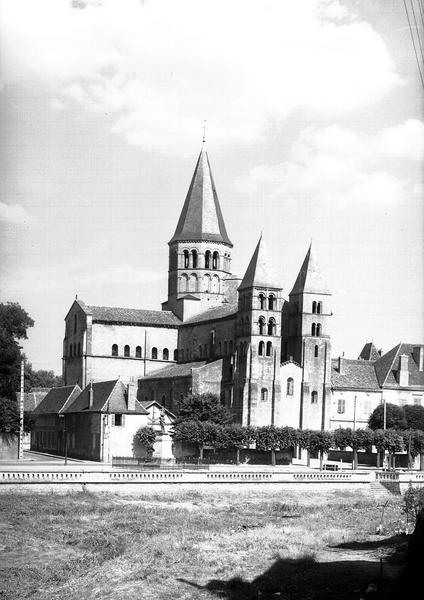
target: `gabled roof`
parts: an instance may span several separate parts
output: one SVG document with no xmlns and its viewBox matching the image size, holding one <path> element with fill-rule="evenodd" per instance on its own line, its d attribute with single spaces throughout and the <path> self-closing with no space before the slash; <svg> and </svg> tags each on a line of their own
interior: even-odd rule
<svg viewBox="0 0 424 600">
<path fill-rule="evenodd" d="M 367 342 L 364 346 L 358 358 L 359 359 L 370 361 L 375 361 L 379 360 L 380 356 L 380 354 L 375 346 L 373 342 Z"/>
<path fill-rule="evenodd" d="M 119 378 L 114 380 L 90 383 L 84 389 L 66 409 L 64 412 L 69 413 L 91 412 L 100 413 L 149 414 L 136 399 L 135 402 L 135 411 L 129 411 L 127 407 L 127 392 L 126 387 Z M 90 391 L 92 388 L 93 400 L 92 406 L 90 408 Z"/>
<path fill-rule="evenodd" d="M 50 390 L 52 388 L 31 388 L 30 392 L 24 392 L 24 412 L 33 412 L 35 409 L 41 402 Z M 16 391 L 16 396 L 19 401 L 20 398 L 20 391 Z"/>
<path fill-rule="evenodd" d="M 281 286 L 278 282 L 272 268 L 271 263 L 262 234 L 261 235 L 258 242 L 243 279 L 238 289 L 240 290 L 252 287 L 259 287 L 281 289 Z"/>
<path fill-rule="evenodd" d="M 314 251 L 311 243 L 304 260 L 290 295 L 304 293 L 311 293 L 330 294 L 329 288 L 322 277 Z"/>
<path fill-rule="evenodd" d="M 34 415 L 49 414 L 57 414 L 65 410 L 81 392 L 81 388 L 77 385 L 70 385 L 72 386 L 67 386 L 52 388 L 45 396 L 38 406 L 34 409 L 33 413 Z"/>
<path fill-rule="evenodd" d="M 151 373 L 140 379 L 140 381 L 168 378 L 186 377 L 191 375 L 193 369 L 202 368 L 208 361 L 195 361 L 197 362 L 192 362 L 173 365 L 172 366 L 157 370 Z"/>
<path fill-rule="evenodd" d="M 169 243 L 180 241 L 212 241 L 221 242 L 233 246 L 227 234 L 208 158 L 206 151 L 202 149 L 199 155 L 191 182 L 179 220 L 174 234 Z"/>
<path fill-rule="evenodd" d="M 158 401 L 154 400 L 149 400 L 151 401 L 140 401 L 140 403 L 144 409 L 148 411 L 148 409 L 152 407 L 153 405 L 160 409 L 164 409 L 165 413 L 166 413 L 173 419 L 177 418 L 175 417 L 177 416 L 168 409 L 160 404 Z"/>
<path fill-rule="evenodd" d="M 233 316 L 237 313 L 238 309 L 238 304 L 234 302 L 228 302 L 216 307 L 211 308 L 186 320 L 182 325 L 183 326 L 204 322 L 213 321 Z"/>
<path fill-rule="evenodd" d="M 374 391 L 381 390 L 374 369 L 374 364 L 370 362 L 362 360 L 354 360 L 341 358 L 341 373 L 338 368 L 339 359 L 332 359 L 331 382 L 333 388 L 353 388 Z"/>
<path fill-rule="evenodd" d="M 419 370 L 413 356 L 414 348 L 420 344 L 414 344 L 400 343 L 382 356 L 374 364 L 379 383 L 383 387 L 400 387 L 396 375 L 399 369 L 400 355 L 408 355 L 408 366 L 409 378 L 408 387 L 424 387 L 424 372 Z"/>
<path fill-rule="evenodd" d="M 147 310 L 128 308 L 87 305 L 81 301 L 77 301 L 86 314 L 92 316 L 93 322 L 116 323 L 121 323 L 151 326 L 176 327 L 182 322 L 170 311 Z"/>
</svg>

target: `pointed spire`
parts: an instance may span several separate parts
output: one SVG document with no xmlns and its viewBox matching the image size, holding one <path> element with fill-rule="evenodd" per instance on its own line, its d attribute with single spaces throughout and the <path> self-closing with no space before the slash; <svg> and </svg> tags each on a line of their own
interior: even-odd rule
<svg viewBox="0 0 424 600">
<path fill-rule="evenodd" d="M 217 241 L 233 246 L 227 234 L 212 175 L 207 153 L 203 146 L 200 153 L 182 211 L 174 234 L 170 242 L 181 241 Z"/>
<path fill-rule="evenodd" d="M 243 279 L 238 289 L 240 290 L 251 287 L 260 287 L 281 289 L 281 285 L 277 282 L 277 278 L 274 274 L 263 237 L 262 232 Z"/>
<path fill-rule="evenodd" d="M 309 248 L 293 288 L 290 294 L 309 293 L 316 293 L 331 294 L 328 287 L 321 275 L 311 240 Z"/>
</svg>

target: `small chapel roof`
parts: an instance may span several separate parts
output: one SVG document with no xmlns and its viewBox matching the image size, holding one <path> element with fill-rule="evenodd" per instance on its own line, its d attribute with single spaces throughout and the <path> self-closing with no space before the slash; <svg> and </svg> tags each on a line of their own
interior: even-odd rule
<svg viewBox="0 0 424 600">
<path fill-rule="evenodd" d="M 258 242 L 243 279 L 238 289 L 240 290 L 252 287 L 260 287 L 281 289 L 281 285 L 278 283 L 277 278 L 273 270 L 269 256 L 262 234 L 261 235 Z"/>
<path fill-rule="evenodd" d="M 221 242 L 233 246 L 227 234 L 206 150 L 202 148 L 198 158 L 194 172 L 178 223 L 174 234 L 169 243 L 180 241 L 210 241 Z"/>
<path fill-rule="evenodd" d="M 134 410 L 128 410 L 127 399 L 127 389 L 123 382 L 119 379 L 90 383 L 83 390 L 64 411 L 65 413 L 93 412 L 125 414 L 133 413 L 142 414 L 148 414 L 148 411 L 143 408 L 138 400 L 135 400 L 135 405 Z M 90 395 L 92 392 L 92 403 L 90 407 Z"/>
<path fill-rule="evenodd" d="M 329 288 L 322 277 L 312 244 L 312 241 L 304 260 L 290 295 L 302 293 L 313 293 L 330 294 Z"/>
<path fill-rule="evenodd" d="M 151 310 L 128 308 L 87 305 L 81 301 L 78 301 L 79 304 L 87 314 L 91 315 L 93 320 L 99 322 L 121 323 L 153 326 L 176 327 L 182 323 L 175 314 L 170 311 Z"/>
<path fill-rule="evenodd" d="M 66 409 L 81 392 L 81 388 L 77 385 L 71 385 L 69 386 L 64 386 L 50 389 L 50 390 L 36 407 L 33 411 L 34 415 L 57 413 L 61 412 Z"/>
</svg>

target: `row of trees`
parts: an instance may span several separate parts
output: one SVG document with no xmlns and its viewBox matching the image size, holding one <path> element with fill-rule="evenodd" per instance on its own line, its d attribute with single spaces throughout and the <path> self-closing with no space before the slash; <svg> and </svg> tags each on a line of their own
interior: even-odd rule
<svg viewBox="0 0 424 600">
<path fill-rule="evenodd" d="M 387 429 L 408 430 L 420 430 L 424 431 L 424 407 L 420 405 L 406 405 L 402 407 L 391 403 L 386 403 L 386 409 L 382 403 L 376 408 L 370 416 L 368 423 L 369 427 L 374 430 L 383 429 L 385 424 Z M 386 417 L 384 420 L 384 409 L 386 413 Z"/>
</svg>

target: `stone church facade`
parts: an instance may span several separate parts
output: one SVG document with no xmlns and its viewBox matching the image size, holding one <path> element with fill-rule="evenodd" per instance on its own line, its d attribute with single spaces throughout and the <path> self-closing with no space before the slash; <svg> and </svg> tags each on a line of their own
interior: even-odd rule
<svg viewBox="0 0 424 600">
<path fill-rule="evenodd" d="M 189 392 L 198 393 L 210 391 L 219 395 L 222 401 L 234 414 L 235 421 L 248 425 L 270 425 L 322 429 L 359 425 L 365 409 L 356 413 L 358 402 L 371 412 L 385 395 L 399 401 L 408 395 L 417 404 L 423 402 L 424 380 L 422 360 L 423 345 L 407 345 L 390 355 L 391 361 L 379 355 L 361 355 L 357 361 L 331 359 L 331 294 L 320 271 L 312 244 L 308 250 L 288 299 L 284 299 L 282 288 L 273 271 L 264 239 L 260 237 L 243 279 L 233 275 L 231 269 L 233 245 L 227 233 L 207 153 L 201 150 L 175 232 L 169 243 L 168 297 L 161 311 L 93 306 L 76 299 L 65 318 L 65 335 L 63 345 L 63 385 L 78 384 L 82 389 L 90 383 L 120 378 L 123 382 L 138 381 L 138 399 L 143 402 L 155 401 L 176 413 L 178 399 Z M 388 369 L 393 380 L 390 392 L 386 385 L 390 378 Z"/>
</svg>

